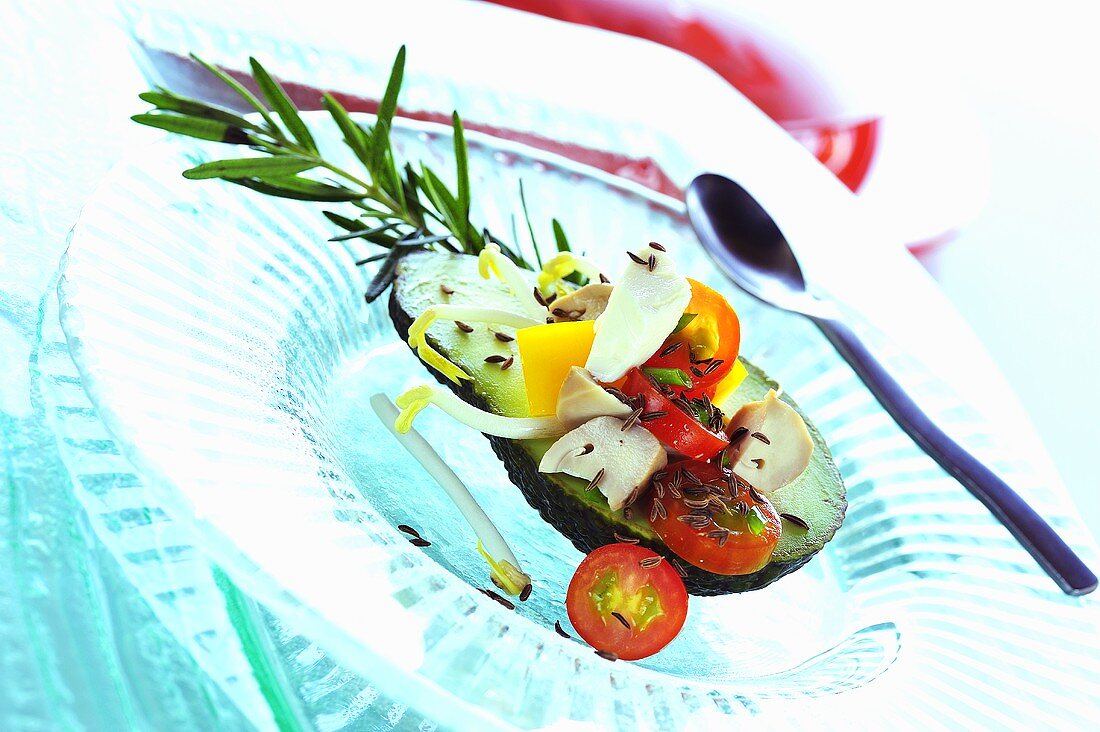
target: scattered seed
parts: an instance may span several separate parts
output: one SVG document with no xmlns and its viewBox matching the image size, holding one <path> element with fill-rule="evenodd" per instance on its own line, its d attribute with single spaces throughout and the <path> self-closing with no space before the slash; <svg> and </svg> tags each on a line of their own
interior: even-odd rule
<svg viewBox="0 0 1100 732">
<path fill-rule="evenodd" d="M 445 284 L 441 284 L 440 289 L 444 295 L 450 295 L 454 294 L 455 290 L 447 285 Z"/>
<path fill-rule="evenodd" d="M 666 248 L 660 244 L 656 242 L 650 242 L 649 247 L 662 252 L 667 252 Z"/>
<path fill-rule="evenodd" d="M 701 377 L 705 374 L 698 368 L 693 366 L 690 369 L 691 373 L 697 377 Z"/>
<path fill-rule="evenodd" d="M 511 367 L 514 363 L 514 356 L 510 356 L 501 363 L 501 370 L 506 370 Z"/>
<path fill-rule="evenodd" d="M 652 477 L 654 481 L 663 481 L 667 476 L 667 471 L 662 470 L 655 473 Z"/>
<path fill-rule="evenodd" d="M 596 655 L 609 661 L 618 661 L 618 656 L 614 653 L 609 651 L 595 650 Z"/>
<path fill-rule="evenodd" d="M 658 498 L 664 498 L 665 494 L 665 489 L 664 484 L 656 481 L 654 481 L 653 484 L 654 489 L 657 494 Z"/>
<path fill-rule="evenodd" d="M 630 506 L 626 506 L 623 510 L 623 515 L 624 519 L 628 521 L 633 518 L 633 510 Z"/>
<path fill-rule="evenodd" d="M 667 416 L 667 411 L 662 411 L 658 411 L 646 412 L 639 415 L 638 419 L 643 422 L 652 420 Z"/>
<path fill-rule="evenodd" d="M 514 341 L 516 339 L 514 337 L 505 333 L 501 332 L 494 332 L 495 338 L 500 341 L 505 343 Z"/>
<path fill-rule="evenodd" d="M 396 528 L 400 531 L 410 535 L 416 538 L 421 538 L 421 537 L 418 531 L 412 527 L 405 524 L 399 524 Z"/>
<path fill-rule="evenodd" d="M 737 442 L 749 433 L 748 427 L 737 427 L 730 436 L 730 443 L 733 444 Z"/>
<path fill-rule="evenodd" d="M 658 518 L 665 519 L 667 518 L 667 512 L 662 503 L 659 499 L 653 499 L 650 517 L 650 522 L 654 521 Z"/>
<path fill-rule="evenodd" d="M 630 505 L 635 503 L 640 493 L 640 486 L 635 486 L 628 495 L 624 501 L 624 505 Z"/>
<path fill-rule="evenodd" d="M 638 406 L 627 418 L 624 422 L 621 428 L 622 432 L 628 431 L 637 422 L 641 415 L 643 408 Z"/>
<path fill-rule="evenodd" d="M 546 323 L 548 324 L 552 324 L 556 322 L 553 317 L 548 316 L 546 319 Z"/>
<path fill-rule="evenodd" d="M 743 501 L 739 501 L 737 505 L 736 504 L 736 509 L 742 517 L 746 516 L 749 510 L 747 503 Z"/>
<path fill-rule="evenodd" d="M 683 502 L 688 507 L 692 509 L 702 509 L 708 506 L 710 499 L 708 498 L 697 499 L 689 498 L 685 498 Z"/>
<path fill-rule="evenodd" d="M 762 458 L 757 458 L 750 461 L 755 465 L 757 469 L 762 469 L 765 464 L 765 460 Z"/>
<path fill-rule="evenodd" d="M 770 445 L 771 443 L 769 439 L 763 434 L 759 432 L 753 432 L 750 437 L 757 439 L 765 444 Z"/>
<path fill-rule="evenodd" d="M 420 548 L 424 548 L 429 547 L 433 544 L 429 541 L 419 537 L 416 537 L 409 540 L 412 545 Z"/>
<path fill-rule="evenodd" d="M 731 510 L 726 502 L 717 497 L 712 497 L 709 502 L 711 508 L 715 511 L 723 511 L 729 515 L 733 515 Z"/>
<path fill-rule="evenodd" d="M 722 365 L 723 361 L 721 360 L 717 360 L 709 363 L 703 372 L 704 376 L 710 375 Z"/>
<path fill-rule="evenodd" d="M 789 522 L 805 530 L 809 530 L 810 528 L 809 524 L 803 519 L 795 515 L 787 513 L 781 513 L 780 516 Z"/>
<path fill-rule="evenodd" d="M 527 601 L 531 595 L 533 591 L 533 587 L 531 583 L 527 583 L 522 590 L 519 596 L 519 600 L 523 602 Z"/>
<path fill-rule="evenodd" d="M 685 578 L 687 577 L 687 573 L 683 566 L 677 561 L 674 559 L 670 560 L 670 564 L 679 575 L 680 577 Z"/>
<path fill-rule="evenodd" d="M 703 482 L 686 468 L 682 468 L 681 471 L 682 475 L 694 484 L 702 486 Z"/>
<path fill-rule="evenodd" d="M 561 637 L 569 639 L 571 637 L 562 627 L 559 621 L 555 621 L 555 630 Z"/>
<path fill-rule="evenodd" d="M 653 272 L 656 266 L 657 261 L 655 255 L 651 254 L 650 253 L 647 264 L 647 267 L 650 272 Z"/>
<path fill-rule="evenodd" d="M 641 567 L 648 569 L 658 566 L 664 559 L 661 555 L 644 558 L 639 563 Z"/>
<path fill-rule="evenodd" d="M 632 400 L 628 397 L 621 391 L 612 387 L 604 387 L 605 391 L 613 396 L 621 402 L 625 404 L 630 405 Z"/>
<path fill-rule="evenodd" d="M 486 589 L 479 589 L 482 593 L 494 600 L 503 606 L 510 610 L 515 610 L 515 604 L 492 590 Z"/>
<path fill-rule="evenodd" d="M 622 624 L 625 628 L 630 629 L 631 626 L 624 616 L 617 612 L 612 610 L 611 615 Z"/>
<path fill-rule="evenodd" d="M 537 285 L 533 290 L 534 299 L 543 307 L 547 307 L 548 303 L 544 296 L 541 293 Z"/>
<path fill-rule="evenodd" d="M 669 484 L 668 489 L 669 493 L 675 498 L 680 499 L 683 495 L 679 488 L 676 484 Z"/>
<path fill-rule="evenodd" d="M 475 330 L 473 327 L 463 322 L 459 321 L 455 321 L 456 327 L 461 331 L 465 333 L 471 333 Z"/>
<path fill-rule="evenodd" d="M 558 296 L 557 292 L 552 292 L 550 295 L 544 298 L 548 306 L 556 300 Z"/>
<path fill-rule="evenodd" d="M 616 532 L 612 535 L 614 535 L 615 540 L 621 543 L 632 544 L 639 544 L 639 539 L 632 537 L 626 537 Z"/>
<path fill-rule="evenodd" d="M 484 360 L 484 362 L 494 364 L 503 363 L 506 359 L 504 356 L 496 354 L 488 356 Z"/>
<path fill-rule="evenodd" d="M 660 352 L 659 357 L 665 357 L 673 353 L 683 346 L 683 341 L 677 341 L 670 345 Z"/>
<path fill-rule="evenodd" d="M 600 273 L 599 276 L 600 282 L 604 284 L 610 284 L 610 280 L 602 273 Z"/>
<path fill-rule="evenodd" d="M 648 266 L 648 262 L 635 254 L 633 252 L 627 251 L 627 253 L 631 260 L 640 265 L 644 266 Z"/>
<path fill-rule="evenodd" d="M 577 455 L 577 457 L 589 454 L 594 451 L 594 447 L 592 443 L 587 443 L 582 447 L 582 451 Z"/>
<path fill-rule="evenodd" d="M 588 485 L 585 490 L 590 491 L 596 489 L 599 483 L 605 475 L 605 468 L 601 468 L 590 481 Z"/>
<path fill-rule="evenodd" d="M 754 502 L 759 503 L 763 503 L 765 499 L 753 486 L 749 486 L 748 491 Z"/>
</svg>

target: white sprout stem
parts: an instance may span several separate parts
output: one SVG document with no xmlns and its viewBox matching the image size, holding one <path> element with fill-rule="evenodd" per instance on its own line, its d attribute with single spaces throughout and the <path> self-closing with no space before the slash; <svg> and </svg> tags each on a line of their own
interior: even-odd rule
<svg viewBox="0 0 1100 732">
<path fill-rule="evenodd" d="M 470 405 L 446 388 L 438 385 L 425 384 L 413 388 L 398 396 L 396 402 L 401 411 L 397 418 L 395 429 L 400 432 L 410 431 L 416 416 L 426 407 L 433 404 L 458 421 L 486 434 L 511 439 L 534 439 L 561 436 L 568 431 L 556 417 L 510 417 L 494 414 Z"/>
<path fill-rule="evenodd" d="M 427 342 L 426 335 L 427 329 L 438 319 L 448 319 L 469 322 L 480 322 L 519 328 L 542 324 L 545 320 L 534 320 L 525 316 L 502 309 L 448 304 L 438 304 L 426 308 L 409 327 L 408 343 L 425 363 L 438 371 L 454 383 L 471 378 L 464 371 L 437 351 Z"/>
<path fill-rule="evenodd" d="M 465 322 L 475 322 L 520 328 L 544 324 L 545 318 L 536 319 L 504 309 L 454 304 L 437 304 L 426 308 L 416 319 L 409 329 L 410 338 L 423 334 L 431 324 L 437 320 L 455 320 Z"/>
<path fill-rule="evenodd" d="M 422 435 L 410 428 L 407 432 L 399 432 L 395 426 L 400 414 L 396 406 L 386 395 L 379 393 L 370 398 L 370 405 L 384 425 L 445 491 L 478 537 L 479 549 L 489 562 L 492 575 L 500 587 L 510 594 L 518 595 L 531 580 L 521 569 L 519 561 L 492 521 L 480 506 L 467 487 Z"/>
<path fill-rule="evenodd" d="M 479 271 L 482 277 L 488 279 L 491 273 L 504 282 L 525 313 L 543 324 L 548 314 L 547 308 L 534 300 L 533 287 L 528 279 L 513 261 L 502 253 L 498 245 L 490 243 L 479 254 Z"/>
</svg>

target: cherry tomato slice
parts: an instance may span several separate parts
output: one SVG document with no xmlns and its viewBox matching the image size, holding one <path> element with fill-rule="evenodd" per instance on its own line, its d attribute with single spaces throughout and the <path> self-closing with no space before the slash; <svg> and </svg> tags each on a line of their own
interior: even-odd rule
<svg viewBox="0 0 1100 732">
<path fill-rule="evenodd" d="M 722 433 L 710 430 L 674 403 L 671 398 L 657 388 L 647 376 L 636 368 L 629 371 L 621 391 L 629 397 L 641 396 L 644 400 L 642 416 L 638 423 L 649 431 L 666 446 L 686 456 L 699 460 L 711 458 L 728 445 L 728 438 Z"/>
<path fill-rule="evenodd" d="M 695 461 L 680 461 L 667 466 L 660 481 L 656 481 L 649 493 L 649 501 L 660 501 L 662 510 L 651 512 L 657 518 L 651 522 L 654 529 L 671 551 L 692 564 L 715 574 L 728 575 L 748 574 L 762 569 L 768 562 L 781 535 L 781 518 L 772 504 L 762 495 L 749 490 L 748 483 L 733 478 L 734 490 L 731 494 L 729 473 L 710 463 Z"/>
<path fill-rule="evenodd" d="M 645 560 L 661 559 L 658 554 L 637 545 L 620 543 L 603 546 L 593 551 L 579 565 L 568 587 L 566 605 L 569 618 L 576 632 L 595 649 L 616 654 L 620 659 L 635 660 L 655 654 L 670 643 L 681 630 L 686 619 L 688 598 L 684 584 L 674 569 L 666 561 L 660 561 L 654 566 L 642 566 Z"/>
<path fill-rule="evenodd" d="M 644 367 L 679 369 L 691 380 L 692 386 L 688 388 L 673 386 L 674 390 L 691 398 L 706 395 L 713 396 L 715 387 L 730 372 L 739 353 L 740 325 L 736 312 L 722 295 L 708 286 L 689 278 L 693 296 L 684 312 L 696 315 L 682 330 L 669 336 L 658 351 L 645 363 Z"/>
</svg>

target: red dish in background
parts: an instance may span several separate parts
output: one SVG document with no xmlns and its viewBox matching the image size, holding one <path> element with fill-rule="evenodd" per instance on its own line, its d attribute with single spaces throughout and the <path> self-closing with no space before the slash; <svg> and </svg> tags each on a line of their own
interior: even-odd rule
<svg viewBox="0 0 1100 732">
<path fill-rule="evenodd" d="M 493 3 L 558 19 L 646 39 L 689 54 L 713 69 L 806 147 L 852 191 L 858 191 L 866 178 L 877 149 L 880 118 L 874 115 L 852 120 L 839 93 L 826 73 L 783 39 L 741 16 L 719 11 L 703 4 L 676 0 L 488 0 Z"/>
</svg>

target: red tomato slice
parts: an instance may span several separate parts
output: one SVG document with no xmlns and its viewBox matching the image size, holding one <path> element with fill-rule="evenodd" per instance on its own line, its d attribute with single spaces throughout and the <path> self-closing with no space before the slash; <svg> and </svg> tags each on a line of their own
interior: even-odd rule
<svg viewBox="0 0 1100 732">
<path fill-rule="evenodd" d="M 600 547 L 588 555 L 579 565 L 568 587 L 566 605 L 569 618 L 576 632 L 595 649 L 616 654 L 622 660 L 636 660 L 655 654 L 671 642 L 680 631 L 686 619 L 688 596 L 683 583 L 676 571 L 665 561 L 660 561 L 654 566 L 642 566 L 644 560 L 662 559 L 658 554 L 637 545 L 618 543 Z"/>
<path fill-rule="evenodd" d="M 671 551 L 692 564 L 715 574 L 728 575 L 748 574 L 759 570 L 767 564 L 781 535 L 781 519 L 777 511 L 763 495 L 749 489 L 748 483 L 734 478 L 731 493 L 729 473 L 710 463 L 695 461 L 680 461 L 667 466 L 660 480 L 655 479 L 649 494 L 649 501 L 660 501 L 662 510 L 651 512 L 657 518 L 650 523 Z M 710 505 L 702 504 L 710 498 Z"/>
<path fill-rule="evenodd" d="M 704 394 L 712 396 L 717 385 L 732 369 L 739 352 L 740 326 L 737 314 L 729 303 L 720 293 L 697 281 L 689 278 L 693 296 L 684 312 L 696 315 L 680 332 L 671 334 L 656 353 L 645 363 L 644 367 L 680 369 L 692 383 L 691 388 L 672 387 L 677 394 L 682 393 L 689 398 L 700 397 Z"/>
<path fill-rule="evenodd" d="M 638 423 L 648 430 L 666 446 L 686 456 L 701 460 L 713 457 L 728 445 L 728 439 L 724 434 L 710 430 L 674 403 L 671 398 L 657 388 L 647 376 L 635 368 L 628 372 L 626 380 L 620 390 L 629 397 L 640 397 L 644 400 L 642 416 Z M 652 418 L 646 415 L 660 415 Z"/>
</svg>

